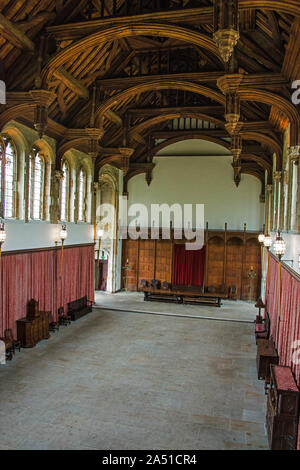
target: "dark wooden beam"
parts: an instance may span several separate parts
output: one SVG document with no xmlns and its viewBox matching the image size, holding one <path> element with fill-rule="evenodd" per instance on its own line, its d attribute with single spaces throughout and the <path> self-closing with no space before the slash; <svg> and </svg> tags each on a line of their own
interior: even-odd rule
<svg viewBox="0 0 300 470">
<path fill-rule="evenodd" d="M 0 33 L 2 37 L 3 37 L 19 48 L 26 50 L 34 54 L 35 48 L 35 44 L 30 40 L 26 34 L 13 23 L 8 19 L 0 12 Z"/>
<path fill-rule="evenodd" d="M 209 114 L 213 115 L 215 114 L 220 115 L 224 115 L 224 106 L 189 106 L 191 107 L 184 106 L 178 107 L 164 107 L 142 108 L 132 108 L 127 110 L 127 115 L 131 116 L 139 118 L 139 117 L 154 116 L 163 114 L 184 113 L 184 114 L 195 113 Z"/>
</svg>

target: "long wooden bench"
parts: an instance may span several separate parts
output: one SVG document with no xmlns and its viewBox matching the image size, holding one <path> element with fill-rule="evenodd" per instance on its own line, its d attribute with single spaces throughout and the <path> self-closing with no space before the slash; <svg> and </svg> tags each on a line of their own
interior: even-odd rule
<svg viewBox="0 0 300 470">
<path fill-rule="evenodd" d="M 67 314 L 70 316 L 72 321 L 75 321 L 91 312 L 92 312 L 92 302 L 87 300 L 87 296 L 81 298 L 74 301 L 68 303 L 67 306 L 68 307 Z"/>
<path fill-rule="evenodd" d="M 144 294 L 144 300 L 149 301 L 172 302 L 184 304 L 201 304 L 214 306 L 221 307 L 221 299 L 226 297 L 226 294 L 216 293 L 198 292 L 194 291 L 190 292 L 188 289 L 185 291 L 166 290 L 160 289 L 155 290 L 155 289 L 145 287 L 141 289 Z"/>
</svg>

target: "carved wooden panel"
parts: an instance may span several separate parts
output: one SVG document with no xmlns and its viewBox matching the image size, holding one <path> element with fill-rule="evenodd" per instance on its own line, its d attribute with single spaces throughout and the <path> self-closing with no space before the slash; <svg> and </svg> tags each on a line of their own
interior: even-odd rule
<svg viewBox="0 0 300 470">
<path fill-rule="evenodd" d="M 260 275 L 261 269 L 261 248 L 258 244 L 256 238 L 251 238 L 246 241 L 244 259 L 243 277 L 243 281 L 242 300 L 250 300 L 250 280 L 248 274 L 252 266 L 256 276 L 252 282 L 253 289 L 252 292 L 252 299 L 257 297 L 256 293 L 259 292 L 259 289 L 261 277 Z"/>
<path fill-rule="evenodd" d="M 207 284 L 208 286 L 213 285 L 218 289 L 222 286 L 223 282 L 224 253 L 224 242 L 221 237 L 217 237 L 210 238 L 208 245 L 208 269 Z"/>
<path fill-rule="evenodd" d="M 173 243 L 169 240 L 157 240 L 156 251 L 156 263 L 155 278 L 162 282 L 166 281 L 171 284 L 172 277 Z"/>
<path fill-rule="evenodd" d="M 238 238 L 231 238 L 227 241 L 226 260 L 226 269 L 225 273 L 226 287 L 236 286 L 237 292 L 237 297 L 240 298 L 241 291 L 242 287 L 242 276 L 243 254 L 243 243 L 242 239 Z"/>
<path fill-rule="evenodd" d="M 123 258 L 122 269 L 122 286 L 124 286 L 124 276 L 125 272 L 124 268 L 127 258 L 129 262 L 130 268 L 128 272 L 128 288 L 131 292 L 137 290 L 137 276 L 138 270 L 139 248 L 139 242 L 135 240 L 128 240 L 124 242 Z"/>
<path fill-rule="evenodd" d="M 140 286 L 140 281 L 143 279 L 149 282 L 154 279 L 155 261 L 155 240 L 140 240 L 139 262 L 138 269 L 138 286 Z"/>
<path fill-rule="evenodd" d="M 225 248 L 225 233 L 221 231 L 210 233 L 207 254 L 207 279 L 205 283 L 206 286 L 213 285 L 217 290 L 221 290 L 222 285 L 225 284 L 227 291 L 232 286 L 236 286 L 238 299 L 248 300 L 250 291 L 250 281 L 248 277 L 248 273 L 252 265 L 257 277 L 253 280 L 253 299 L 258 297 L 260 290 L 261 268 L 261 260 L 260 247 L 256 238 L 248 233 L 227 233 L 227 240 Z M 154 278 L 160 281 L 172 282 L 173 256 L 173 251 L 174 241 L 170 240 L 126 240 L 123 244 L 123 267 L 128 258 L 130 267 L 128 278 L 128 289 L 131 291 L 137 291 L 140 286 L 140 282 L 143 278 L 149 282 Z M 123 282 L 124 271 L 122 269 L 122 280 Z"/>
</svg>

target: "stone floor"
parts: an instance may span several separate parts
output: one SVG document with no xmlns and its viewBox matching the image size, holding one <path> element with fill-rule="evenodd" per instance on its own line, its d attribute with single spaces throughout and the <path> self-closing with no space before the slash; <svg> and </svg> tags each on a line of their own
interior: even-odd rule
<svg viewBox="0 0 300 470">
<path fill-rule="evenodd" d="M 242 322 L 253 322 L 258 311 L 253 307 L 253 303 L 238 301 L 234 301 L 222 300 L 222 304 L 221 308 L 216 308 L 211 306 L 199 305 L 182 305 L 173 303 L 145 302 L 143 293 L 129 292 L 119 292 L 113 295 L 105 292 L 97 291 L 95 295 L 96 306 L 124 311 L 148 312 L 152 313 L 191 316 L 196 316 L 202 318 L 232 320 Z"/>
<path fill-rule="evenodd" d="M 53 333 L 50 339 L 39 344 L 32 350 L 22 350 L 14 360 L 0 367 L 0 449 L 160 449 L 267 449 L 267 442 L 264 429 L 266 399 L 261 382 L 256 379 L 255 354 L 256 350 L 253 332 L 253 324 L 185 317 L 175 317 L 127 312 L 123 311 L 97 310 L 67 327 L 61 327 L 58 333 Z M 248 304 L 239 303 L 240 316 L 252 320 Z M 106 307 L 115 302 L 116 296 L 105 296 Z M 172 311 L 174 306 L 160 304 L 160 308 Z M 210 314 L 219 315 L 220 309 L 210 308 Z M 180 310 L 190 311 L 188 305 Z"/>
</svg>

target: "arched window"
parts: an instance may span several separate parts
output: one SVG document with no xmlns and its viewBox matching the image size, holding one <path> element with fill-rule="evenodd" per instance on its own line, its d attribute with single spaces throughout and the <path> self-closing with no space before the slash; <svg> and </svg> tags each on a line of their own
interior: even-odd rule
<svg viewBox="0 0 300 470">
<path fill-rule="evenodd" d="M 43 218 L 43 210 L 45 178 L 45 162 L 43 156 L 40 155 L 37 149 L 33 149 L 29 157 L 29 189 L 28 193 L 29 197 L 28 202 L 28 217 L 32 219 L 38 220 Z"/>
<path fill-rule="evenodd" d="M 60 218 L 63 222 L 68 220 L 69 205 L 70 187 L 69 181 L 70 183 L 70 169 L 67 161 L 63 160 L 62 168 L 63 176 L 61 183 L 61 189 L 60 210 Z"/>
<path fill-rule="evenodd" d="M 15 216 L 15 195 L 16 173 L 16 153 L 15 148 L 11 140 L 5 136 L 0 139 L 0 209 L 0 215 L 4 218 L 10 218 Z"/>
<path fill-rule="evenodd" d="M 86 173 L 82 167 L 79 174 L 78 200 L 78 220 L 81 221 L 86 221 L 85 214 L 86 192 L 87 178 Z"/>
</svg>

